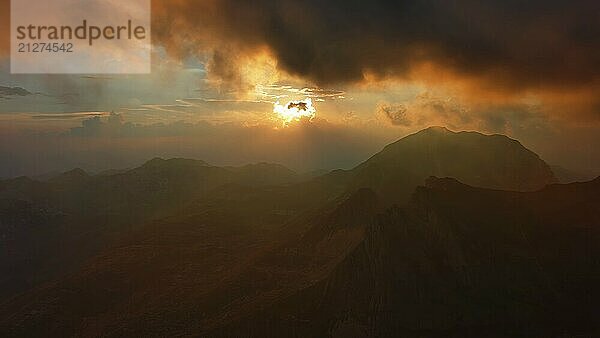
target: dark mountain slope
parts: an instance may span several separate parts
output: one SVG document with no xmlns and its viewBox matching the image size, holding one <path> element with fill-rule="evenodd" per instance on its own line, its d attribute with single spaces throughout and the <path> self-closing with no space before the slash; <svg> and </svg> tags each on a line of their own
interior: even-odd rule
<svg viewBox="0 0 600 338">
<path fill-rule="evenodd" d="M 165 160 L 156 158 L 137 168 L 113 175 L 90 176 L 79 168 L 56 176 L 44 182 L 34 180 L 24 177 L 0 182 L 0 238 L 7 247 L 7 254 L 0 260 L 0 302 L 12 295 L 75 268 L 86 259 L 108 247 L 116 240 L 125 238 L 147 222 L 183 212 L 187 216 L 199 213 L 189 209 L 197 202 L 196 206 L 208 212 L 211 205 L 218 205 L 219 193 L 224 187 L 234 185 L 251 192 L 257 203 L 252 204 L 235 194 L 227 197 L 231 201 L 218 207 L 219 212 L 210 214 L 217 221 L 229 212 L 233 223 L 233 217 L 246 215 L 258 219 L 255 223 L 279 221 L 289 218 L 298 204 L 293 201 L 282 199 L 281 208 L 271 204 L 259 205 L 258 201 L 280 200 L 274 196 L 282 195 L 276 187 L 270 188 L 273 184 L 290 184 L 295 181 L 294 173 L 282 166 L 267 164 L 237 168 L 223 168 L 211 166 L 202 161 L 179 159 Z M 50 219 L 48 215 L 60 215 Z M 22 206 L 17 211 L 14 206 Z M 209 196 L 214 193 L 215 199 Z M 276 209 L 281 211 L 278 216 Z"/>
<path fill-rule="evenodd" d="M 54 207 L 71 214 L 106 217 L 111 215 L 148 218 L 149 215 L 164 215 L 174 208 L 179 208 L 192 201 L 206 195 L 213 189 L 220 186 L 233 183 L 254 186 L 276 185 L 294 183 L 297 176 L 294 172 L 280 165 L 263 164 L 224 168 L 212 166 L 198 160 L 176 159 L 165 160 L 156 158 L 137 168 L 112 175 L 90 176 L 80 169 L 76 169 L 57 176 L 44 183 L 25 178 L 4 181 L 0 182 L 0 197 L 26 200 L 35 203 Z"/>
<path fill-rule="evenodd" d="M 383 212 L 376 196 L 372 191 L 364 189 L 312 220 L 312 228 L 298 241 L 285 242 L 253 227 L 231 227 L 233 219 L 243 222 L 250 220 L 233 215 L 217 224 L 214 218 L 199 215 L 166 223 L 162 221 L 143 232 L 144 236 L 95 258 L 79 273 L 57 284 L 51 284 L 2 307 L 0 312 L 11 311 L 11 316 L 0 325 L 5 333 L 18 335 L 42 332 L 50 327 L 62 334 L 111 335 L 175 335 L 275 337 L 298 336 L 366 337 L 371 336 L 445 337 L 557 336 L 561 334 L 594 334 L 595 305 L 599 299 L 594 287 L 599 281 L 600 212 L 594 206 L 600 195 L 600 179 L 586 183 L 550 186 L 538 192 L 520 193 L 473 188 L 451 179 L 429 179 L 426 187 L 419 187 L 406 208 L 393 207 Z"/>
<path fill-rule="evenodd" d="M 246 203 L 237 203 L 241 208 L 209 200 L 199 201 L 201 208 L 149 224 L 129 239 L 95 257 L 76 273 L 55 283 L 49 283 L 0 306 L 0 333 L 8 335 L 41 335 L 49 329 L 61 335 L 81 334 L 86 335 L 189 335 L 199 332 L 233 306 L 240 306 L 243 310 L 298 291 L 327 275 L 363 238 L 367 223 L 378 210 L 377 198 L 372 191 L 361 190 L 342 203 L 308 220 L 315 223 L 313 229 L 301 239 L 282 246 L 290 236 L 286 230 L 274 231 L 285 219 L 260 219 L 243 208 Z M 227 192 L 228 199 L 236 195 Z M 258 215 L 268 214 L 262 210 Z"/>
<path fill-rule="evenodd" d="M 483 337 L 524 337 L 593 336 L 599 333 L 597 305 L 600 299 L 597 287 L 600 281 L 600 211 L 595 206 L 600 197 L 600 179 L 586 183 L 550 186 L 538 192 L 522 193 L 488 190 L 469 187 L 450 179 L 431 179 L 426 187 L 418 188 L 408 208 L 394 207 L 374 219 L 363 241 L 324 279 L 291 296 L 283 298 L 265 310 L 256 307 L 254 313 L 242 320 L 223 321 L 224 326 L 210 331 L 209 336 L 301 337 L 310 336 L 354 337 Z"/>
<path fill-rule="evenodd" d="M 70 277 L 47 283 L 0 306 L 3 330 L 8 333 L 30 334 L 44 332 L 49 327 L 59 334 L 112 335 L 229 333 L 247 324 L 244 318 L 251 318 L 261 309 L 266 309 L 252 326 L 257 335 L 278 332 L 286 336 L 292 328 L 310 335 L 321 335 L 342 324 L 329 314 L 363 303 L 375 301 L 368 287 L 353 301 L 351 288 L 344 294 L 330 294 L 339 287 L 323 289 L 323 283 L 334 285 L 345 273 L 343 267 L 349 259 L 362 268 L 347 272 L 357 278 L 383 278 L 373 282 L 377 285 L 391 283 L 376 270 L 395 271 L 398 261 L 389 266 L 377 261 L 377 256 L 351 258 L 378 235 L 373 230 L 384 227 L 373 217 L 395 204 L 408 202 L 411 194 L 431 174 L 441 174 L 456 177 L 474 184 L 505 189 L 530 190 L 555 180 L 544 162 L 517 142 L 501 136 L 487 136 L 476 133 L 453 133 L 441 128 L 432 128 L 400 140 L 351 171 L 340 170 L 303 182 L 291 171 L 278 165 L 260 164 L 236 168 L 211 166 L 201 161 L 155 159 L 138 168 L 110 175 L 90 176 L 78 170 L 58 176 L 61 184 L 23 179 L 0 182 L 0 196 L 24 198 L 36 208 L 43 206 L 64 218 L 54 227 L 55 233 L 47 245 L 24 254 L 48 271 L 58 270 L 55 262 L 61 262 L 73 272 Z M 409 209 L 398 209 L 391 222 L 412 225 L 417 237 L 398 240 L 400 247 L 389 241 L 397 235 L 389 224 L 377 254 L 402 257 L 404 250 L 426 264 L 430 258 L 417 257 L 431 240 L 440 241 L 423 230 L 431 227 L 418 211 L 420 200 L 416 198 Z M 274 306 L 289 314 L 288 320 L 269 310 Z M 478 243 L 486 234 L 474 232 L 468 239 Z M 526 207 L 518 203 L 504 208 L 506 212 Z M 364 285 L 356 284 L 349 278 L 346 286 L 358 290 Z M 311 326 L 295 322 L 304 317 L 310 318 Z M 11 274 L 3 285 L 14 285 L 15 275 Z M 379 323 L 376 329 L 387 333 L 387 324 Z M 437 259 L 443 259 L 446 252 L 436 250 Z M 512 196 L 524 196 L 528 194 L 500 192 Z M 489 211 L 492 217 L 509 217 Z M 79 270 L 76 266 L 93 257 Z M 559 208 L 545 211 L 547 217 Z M 470 219 L 466 209 L 461 217 Z M 487 190 L 478 190 L 485 198 Z"/>
</svg>

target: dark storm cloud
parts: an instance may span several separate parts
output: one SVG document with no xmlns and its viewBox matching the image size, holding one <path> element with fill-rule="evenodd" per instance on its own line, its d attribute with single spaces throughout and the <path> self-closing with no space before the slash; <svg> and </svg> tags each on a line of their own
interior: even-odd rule
<svg viewBox="0 0 600 338">
<path fill-rule="evenodd" d="M 404 76 L 414 65 L 429 62 L 464 75 L 491 77 L 503 86 L 550 86 L 583 85 L 598 81 L 600 22 L 599 18 L 600 6 L 597 1 L 483 1 L 465 0 L 461 1 L 433 0 L 414 1 L 310 0 L 301 1 L 285 0 L 278 1 L 266 0 L 247 1 L 237 0 L 180 1 L 174 2 L 156 0 L 155 5 L 155 31 L 158 39 L 166 44 L 189 45 L 180 43 L 170 38 L 180 32 L 185 35 L 187 41 L 195 36 L 205 36 L 204 43 L 212 42 L 229 46 L 234 43 L 240 47 L 234 51 L 242 53 L 255 46 L 268 46 L 278 59 L 280 67 L 291 73 L 311 79 L 319 83 L 350 82 L 362 80 L 365 71 L 381 76 Z M 174 32 L 175 23 L 182 25 Z"/>
</svg>

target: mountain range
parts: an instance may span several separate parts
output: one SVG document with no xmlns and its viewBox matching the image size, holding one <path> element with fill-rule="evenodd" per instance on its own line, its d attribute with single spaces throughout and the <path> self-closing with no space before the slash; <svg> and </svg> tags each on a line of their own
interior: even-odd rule
<svg viewBox="0 0 600 338">
<path fill-rule="evenodd" d="M 156 158 L 135 169 L 90 175 L 79 168 L 41 181 L 24 177 L 0 181 L 0 276 L 0 336 L 126 336 L 279 337 L 427 337 L 592 336 L 600 333 L 597 286 L 600 282 L 600 210 L 596 206 L 600 196 L 600 180 L 560 185 L 551 167 L 520 143 L 505 136 L 452 131 L 434 126 L 395 142 L 351 170 L 336 170 L 315 177 L 300 175 L 280 165 L 263 163 L 237 167 L 219 167 L 197 160 Z"/>
</svg>

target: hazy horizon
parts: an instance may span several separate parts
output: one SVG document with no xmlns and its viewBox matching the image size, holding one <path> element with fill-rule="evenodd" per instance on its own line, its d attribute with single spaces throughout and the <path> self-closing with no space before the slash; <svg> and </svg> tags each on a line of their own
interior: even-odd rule
<svg viewBox="0 0 600 338">
<path fill-rule="evenodd" d="M 237 167 L 252 164 L 265 163 L 282 165 L 300 174 L 309 174 L 313 172 L 334 170 L 338 169 L 349 170 L 364 162 L 390 144 L 421 131 L 432 128 L 447 128 L 440 126 L 430 126 L 421 130 L 409 133 L 390 140 L 379 139 L 375 141 L 364 138 L 368 143 L 357 146 L 352 144 L 344 145 L 337 144 L 333 147 L 328 149 L 319 148 L 319 145 L 293 144 L 294 153 L 287 153 L 289 147 L 277 153 L 261 154 L 262 153 L 242 154 L 236 153 L 239 149 L 228 149 L 227 153 L 211 151 L 205 148 L 181 150 L 166 149 L 158 150 L 159 147 L 143 151 L 135 150 L 135 154 L 126 152 L 119 153 L 120 148 L 112 148 L 116 151 L 111 154 L 104 154 L 92 151 L 64 161 L 58 164 L 48 157 L 48 162 L 44 165 L 38 156 L 34 165 L 19 168 L 12 163 L 2 168 L 2 172 L 5 176 L 0 175 L 4 179 L 26 176 L 35 178 L 55 175 L 75 169 L 82 169 L 92 175 L 111 170 L 125 170 L 138 167 L 155 158 L 168 159 L 188 159 L 202 161 L 214 166 L 232 166 Z M 597 177 L 600 170 L 577 167 L 571 167 L 556 163 L 546 161 L 551 167 L 558 167 L 583 177 Z M 86 126 L 73 128 L 66 132 L 54 137 L 84 136 Z M 447 129 L 454 133 L 467 132 L 474 132 L 486 135 L 506 135 L 498 133 L 482 133 L 476 130 L 455 130 Z M 309 124 L 299 125 L 291 128 L 319 128 L 314 121 Z M 201 128 L 206 126 L 187 125 L 188 128 Z M 116 115 L 110 116 L 106 119 L 115 119 Z M 93 118 L 91 120 L 101 123 L 99 119 Z M 535 150 L 523 145 L 537 154 Z M 300 149 L 304 152 L 299 154 Z M 117 147 L 123 146 L 119 143 Z M 319 159 L 316 154 L 321 155 Z M 543 156 L 539 157 L 544 160 Z"/>
<path fill-rule="evenodd" d="M 158 156 L 195 158 L 218 164 L 237 164 L 266 161 L 279 163 L 300 171 L 351 167 L 387 144 L 431 125 L 505 135 L 518 140 L 551 164 L 582 172 L 600 172 L 600 114 L 598 60 L 593 37 L 599 26 L 586 13 L 593 12 L 594 2 L 507 4 L 501 2 L 450 4 L 388 4 L 378 6 L 350 2 L 342 12 L 314 1 L 258 1 L 254 6 L 229 0 L 172 3 L 160 0 L 152 1 L 152 73 L 144 75 L 10 75 L 9 0 L 0 0 L 0 158 L 3 164 L 0 177 L 40 174 L 77 167 L 93 170 L 129 167 Z M 287 113 L 288 104 L 308 100 L 312 110 L 304 116 Z M 508 28 L 503 23 L 508 19 L 515 21 Z"/>
</svg>

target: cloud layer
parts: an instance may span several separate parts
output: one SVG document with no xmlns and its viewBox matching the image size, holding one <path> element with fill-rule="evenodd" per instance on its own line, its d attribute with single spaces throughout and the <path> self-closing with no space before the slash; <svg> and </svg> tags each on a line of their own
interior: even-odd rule
<svg viewBox="0 0 600 338">
<path fill-rule="evenodd" d="M 258 1 L 217 0 L 199 1 L 176 1 L 156 0 L 154 4 L 154 30 L 159 41 L 178 53 L 184 54 L 214 47 L 217 64 L 227 64 L 226 71 L 231 72 L 231 64 L 247 52 L 266 47 L 275 55 L 281 68 L 292 74 L 310 79 L 320 84 L 363 81 L 366 72 L 379 76 L 407 76 L 414 66 L 425 63 L 431 63 L 465 76 L 487 77 L 505 86 L 580 86 L 597 82 L 600 53 L 597 47 L 600 25 L 597 15 L 598 7 L 597 1 L 477 1 L 473 0 L 451 1 L 430 0 L 414 1 L 304 0 Z"/>
</svg>

